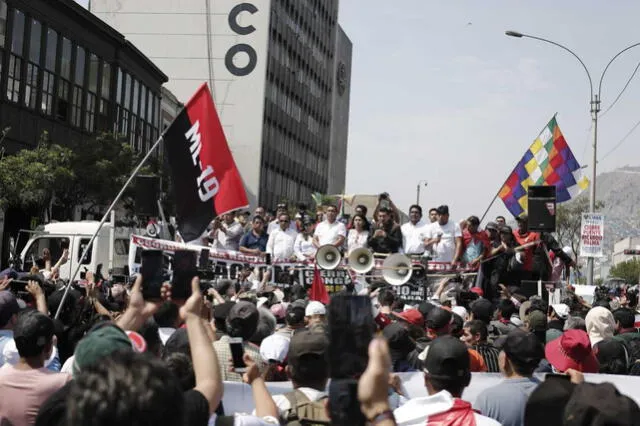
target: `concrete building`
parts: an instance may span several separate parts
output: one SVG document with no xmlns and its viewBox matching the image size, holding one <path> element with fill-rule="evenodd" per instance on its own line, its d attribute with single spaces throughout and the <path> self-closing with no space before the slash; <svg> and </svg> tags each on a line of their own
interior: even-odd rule
<svg viewBox="0 0 640 426">
<path fill-rule="evenodd" d="M 338 0 L 243 0 L 206 1 L 140 0 L 126 2 L 114 0 L 91 0 L 90 11 L 124 34 L 170 76 L 167 86 L 184 104 L 204 80 L 209 83 L 230 147 L 245 183 L 251 204 L 259 203 L 271 207 L 283 199 L 293 202 L 310 201 L 312 192 L 342 192 L 344 188 L 348 123 L 351 61 L 351 43 L 337 23 Z"/>
<path fill-rule="evenodd" d="M 126 136 L 136 150 L 145 150 L 159 135 L 160 101 L 161 87 L 167 80 L 167 76 L 122 35 L 72 0 L 0 0 L 0 128 L 4 129 L 0 143 L 0 150 L 8 154 L 35 147 L 41 135 L 46 131 L 52 142 L 63 145 L 72 142 L 87 142 L 87 149 L 91 149 L 89 142 L 96 133 L 104 131 L 115 131 Z M 21 208 L 12 207 L 0 212 L 0 265 L 6 260 L 9 238 L 16 236 L 18 229 L 31 229 L 31 219 Z"/>
<path fill-rule="evenodd" d="M 612 266 L 616 266 L 620 263 L 636 258 L 638 256 L 630 255 L 625 255 L 623 250 L 631 249 L 640 250 L 640 237 L 628 237 L 619 241 L 614 244 L 614 250 L 612 256 Z"/>
</svg>

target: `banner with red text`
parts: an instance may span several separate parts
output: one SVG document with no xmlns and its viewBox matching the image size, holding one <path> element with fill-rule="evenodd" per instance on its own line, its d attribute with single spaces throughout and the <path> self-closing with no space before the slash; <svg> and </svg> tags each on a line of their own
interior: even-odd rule
<svg viewBox="0 0 640 426">
<path fill-rule="evenodd" d="M 604 257 L 604 215 L 597 213 L 582 213 L 581 232 L 580 257 Z"/>
</svg>

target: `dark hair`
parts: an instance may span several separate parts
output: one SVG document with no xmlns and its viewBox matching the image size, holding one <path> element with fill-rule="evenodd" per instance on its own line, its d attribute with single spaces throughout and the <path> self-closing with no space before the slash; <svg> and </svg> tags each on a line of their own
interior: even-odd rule
<svg viewBox="0 0 640 426">
<path fill-rule="evenodd" d="M 458 290 L 455 295 L 456 301 L 456 305 L 464 307 L 469 312 L 471 303 L 479 298 L 479 296 L 477 293 L 465 290 Z"/>
<path fill-rule="evenodd" d="M 367 211 L 368 213 L 368 208 L 364 205 L 360 204 L 356 206 L 355 209 L 356 210 L 360 209 L 361 210 L 363 215 L 366 215 Z"/>
<path fill-rule="evenodd" d="M 370 226 L 369 222 L 364 214 L 362 214 L 356 213 L 351 219 L 351 227 L 354 228 L 355 228 L 354 223 L 354 219 L 357 217 L 362 219 L 363 221 L 363 230 L 369 231 L 370 230 Z"/>
<path fill-rule="evenodd" d="M 378 296 L 378 300 L 381 306 L 386 306 L 391 307 L 394 302 L 395 302 L 396 298 L 396 296 L 394 292 L 388 289 L 381 290 Z"/>
<path fill-rule="evenodd" d="M 478 226 L 480 223 L 480 221 L 478 217 L 476 216 L 470 216 L 467 220 L 468 223 L 472 225 Z"/>
<path fill-rule="evenodd" d="M 431 212 L 436 212 L 437 214 L 437 208 L 433 207 L 429 209 L 429 214 L 433 213 Z"/>
<path fill-rule="evenodd" d="M 593 304 L 592 307 L 603 307 L 607 309 L 607 310 L 611 310 L 611 308 L 608 300 L 602 299 L 598 299 L 600 300 L 596 300 Z"/>
<path fill-rule="evenodd" d="M 139 330 L 139 334 L 140 333 L 147 343 L 147 352 L 158 355 L 162 352 L 163 348 L 163 344 L 159 334 L 159 328 L 157 324 L 153 318 L 149 318 L 142 326 Z"/>
<path fill-rule="evenodd" d="M 255 215 L 252 220 L 252 222 L 254 222 L 258 220 L 262 221 L 264 224 L 265 220 L 262 216 L 258 215 Z"/>
<path fill-rule="evenodd" d="M 192 361 L 188 355 L 178 352 L 174 352 L 165 357 L 164 360 L 168 368 L 178 380 L 182 391 L 185 392 L 192 389 L 196 386 L 195 374 Z"/>
<path fill-rule="evenodd" d="M 620 308 L 613 312 L 613 314 L 615 321 L 619 322 L 622 328 L 633 328 L 635 321 L 635 315 L 633 311 L 629 309 L 625 308 Z"/>
<path fill-rule="evenodd" d="M 479 320 L 472 320 L 465 323 L 464 327 L 469 329 L 470 334 L 473 335 L 480 334 L 480 341 L 486 341 L 488 334 L 488 330 L 487 326 L 483 321 Z"/>
<path fill-rule="evenodd" d="M 479 320 L 485 323 L 485 324 L 489 324 L 492 319 L 493 315 L 494 309 L 493 305 L 488 300 L 484 299 L 479 299 L 470 304 L 471 312 L 475 320 Z"/>
<path fill-rule="evenodd" d="M 176 324 L 179 317 L 179 310 L 178 306 L 174 303 L 170 301 L 166 301 L 159 307 L 158 311 L 153 315 L 158 327 L 165 327 L 174 328 Z"/>
<path fill-rule="evenodd" d="M 452 316 L 451 327 L 449 333 L 451 335 L 455 337 L 459 338 L 461 337 L 463 333 L 464 321 L 462 317 L 457 314 L 453 313 Z"/>
<path fill-rule="evenodd" d="M 390 215 L 392 214 L 392 210 L 387 207 L 382 207 L 378 209 L 378 213 L 385 213 Z"/>
<path fill-rule="evenodd" d="M 498 215 L 500 216 L 496 216 L 495 220 L 498 221 L 498 219 L 501 219 L 506 222 L 506 220 L 504 216 Z"/>
<path fill-rule="evenodd" d="M 417 209 L 419 212 L 421 216 L 422 214 L 422 210 L 421 206 L 417 205 L 418 204 L 414 204 L 410 206 L 409 211 L 410 213 L 412 209 Z"/>
<path fill-rule="evenodd" d="M 471 375 L 467 374 L 465 377 L 453 379 L 445 379 L 429 377 L 429 381 L 434 390 L 437 392 L 444 390 L 448 391 L 452 396 L 461 396 L 464 390 L 470 383 Z"/>
<path fill-rule="evenodd" d="M 298 387 L 324 388 L 324 387 L 329 376 L 329 366 L 328 361 L 325 356 L 314 354 L 305 354 L 289 361 L 289 366 L 291 379 Z"/>
<path fill-rule="evenodd" d="M 67 423 L 76 426 L 108 426 L 120 424 L 140 425 L 147 424 L 160 426 L 181 424 L 184 420 L 184 410 L 183 393 L 178 381 L 161 360 L 143 354 L 139 354 L 132 352 L 115 353 L 101 362 L 86 368 L 71 383 L 66 412 Z"/>
<path fill-rule="evenodd" d="M 52 340 L 54 333 L 54 324 L 52 319 L 45 315 L 35 310 L 30 310 L 19 313 L 14 329 L 14 339 L 16 347 L 21 358 L 29 358 L 39 356 L 52 344 Z"/>
<path fill-rule="evenodd" d="M 611 338 L 602 341 L 595 345 L 593 349 L 599 363 L 599 373 L 604 374 L 626 375 L 628 372 L 627 361 L 628 351 L 626 348 L 624 343 Z M 602 350 L 601 348 L 606 348 Z"/>
<path fill-rule="evenodd" d="M 514 315 L 518 313 L 518 309 L 516 308 L 514 303 L 510 300 L 501 300 L 498 305 L 498 310 L 501 315 L 503 319 L 510 319 L 512 315 Z"/>
</svg>

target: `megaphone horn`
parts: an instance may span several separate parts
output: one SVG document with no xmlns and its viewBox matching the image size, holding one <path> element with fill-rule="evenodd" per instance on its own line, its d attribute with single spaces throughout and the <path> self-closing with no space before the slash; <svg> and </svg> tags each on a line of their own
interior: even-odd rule
<svg viewBox="0 0 640 426">
<path fill-rule="evenodd" d="M 364 248 L 360 248 L 352 251 L 348 259 L 349 265 L 352 270 L 356 273 L 361 274 L 365 274 L 373 268 L 375 264 L 375 260 L 373 254 L 369 249 Z"/>
<path fill-rule="evenodd" d="M 322 269 L 328 270 L 332 270 L 338 267 L 342 259 L 340 251 L 334 246 L 330 245 L 325 245 L 320 247 L 317 251 L 315 258 L 316 264 Z"/>
<path fill-rule="evenodd" d="M 386 282 L 391 285 L 398 286 L 405 284 L 410 280 L 413 272 L 411 259 L 405 255 L 396 253 L 388 257 L 384 260 L 382 268 L 383 270 L 383 277 Z"/>
</svg>

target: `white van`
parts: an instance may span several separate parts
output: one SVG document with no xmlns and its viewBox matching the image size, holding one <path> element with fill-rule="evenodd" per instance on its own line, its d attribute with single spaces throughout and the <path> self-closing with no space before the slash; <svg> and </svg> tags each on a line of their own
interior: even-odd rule
<svg viewBox="0 0 640 426">
<path fill-rule="evenodd" d="M 99 221 L 80 221 L 78 222 L 60 222 L 47 224 L 42 231 L 38 231 L 31 236 L 22 251 L 21 256 L 24 271 L 28 271 L 37 259 L 41 258 L 44 249 L 50 249 L 52 264 L 56 263 L 61 256 L 65 248 L 69 248 L 69 261 L 60 267 L 60 279 L 68 279 L 76 268 L 80 259 L 92 236 L 98 228 Z M 126 266 L 128 261 L 129 239 L 131 233 L 135 232 L 135 228 L 116 228 L 113 220 L 104 224 L 96 238 L 91 249 L 82 263 L 81 271 L 96 271 L 98 266 L 102 264 L 102 275 L 106 277 L 111 269 L 122 268 L 122 273 L 126 273 Z M 80 278 L 79 273 L 76 279 Z"/>
</svg>

